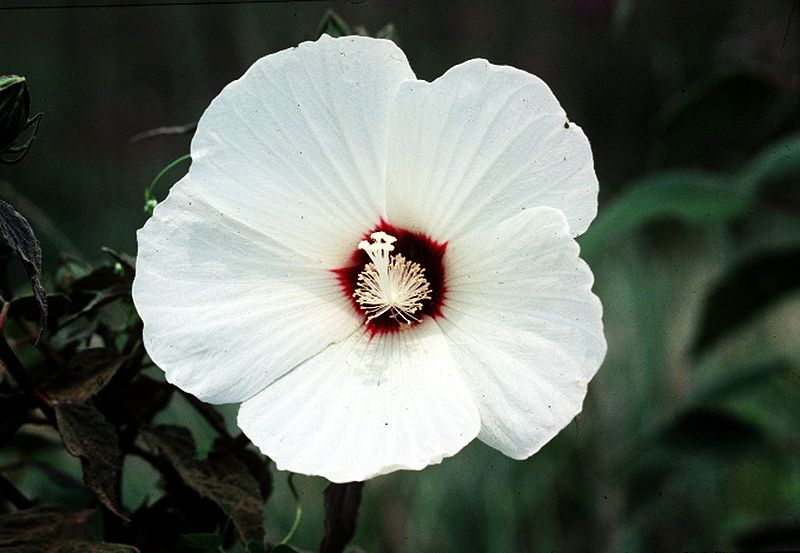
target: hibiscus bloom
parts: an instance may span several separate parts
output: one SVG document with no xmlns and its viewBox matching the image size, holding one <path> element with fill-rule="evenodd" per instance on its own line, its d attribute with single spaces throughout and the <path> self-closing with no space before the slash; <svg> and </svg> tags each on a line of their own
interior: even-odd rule
<svg viewBox="0 0 800 553">
<path fill-rule="evenodd" d="M 139 251 L 133 297 L 144 323 L 144 345 L 171 383 L 211 403 L 241 402 L 238 423 L 246 435 L 282 469 L 323 476 L 334 482 L 361 480 L 399 469 L 420 469 L 454 454 L 476 437 L 515 459 L 528 458 L 561 430 L 580 411 L 588 383 L 606 355 L 599 300 L 591 293 L 593 277 L 574 240 L 596 215 L 597 189 L 589 142 L 541 80 L 523 71 L 477 59 L 459 64 L 431 83 L 416 79 L 402 51 L 390 41 L 356 37 L 325 37 L 262 58 L 216 97 L 201 118 L 191 146 L 192 166 L 138 234 Z"/>
</svg>

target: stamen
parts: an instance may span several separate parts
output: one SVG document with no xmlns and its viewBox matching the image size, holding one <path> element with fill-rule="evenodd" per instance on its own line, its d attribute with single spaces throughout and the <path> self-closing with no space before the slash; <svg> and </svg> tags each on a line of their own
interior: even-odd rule
<svg viewBox="0 0 800 553">
<path fill-rule="evenodd" d="M 357 277 L 357 286 L 353 296 L 360 307 L 367 315 L 370 321 L 388 312 L 389 316 L 406 324 L 420 321 L 413 315 L 423 307 L 422 302 L 431 298 L 430 285 L 424 276 L 425 270 L 417 263 L 407 260 L 401 254 L 389 255 L 394 249 L 395 237 L 383 232 L 376 232 L 371 235 L 372 244 L 366 240 L 359 243 L 358 247 L 366 252 L 371 260 Z"/>
</svg>

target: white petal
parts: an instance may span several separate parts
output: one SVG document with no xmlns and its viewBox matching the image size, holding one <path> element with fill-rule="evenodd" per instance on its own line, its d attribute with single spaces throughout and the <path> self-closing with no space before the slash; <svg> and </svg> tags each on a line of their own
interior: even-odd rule
<svg viewBox="0 0 800 553">
<path fill-rule="evenodd" d="M 174 186 L 166 201 L 158 205 L 153 216 L 137 234 L 139 245 L 133 293 L 134 302 L 144 322 L 144 342 L 148 353 L 155 363 L 164 370 L 169 381 L 204 400 L 217 403 L 237 402 L 246 399 L 302 361 L 324 349 L 327 345 L 348 335 L 360 322 L 330 271 L 228 217 L 206 202 L 189 195 L 188 177 Z"/>
<path fill-rule="evenodd" d="M 283 470 L 324 477 L 334 482 L 358 481 L 400 469 L 420 469 L 456 453 L 477 435 L 480 424 L 475 404 L 454 365 L 444 338 L 436 325 L 428 321 L 412 329 L 371 339 L 367 333 L 358 331 L 345 341 L 330 347 L 280 379 L 240 406 L 238 424 L 250 439 Z"/>
<path fill-rule="evenodd" d="M 410 81 L 400 86 L 391 119 L 386 209 L 391 224 L 414 228 L 446 242 L 468 230 L 487 229 L 527 208 L 542 206 L 553 207 L 565 212 L 573 237 L 582 234 L 596 214 L 598 189 L 589 143 L 581 129 L 573 123 L 567 124 L 567 116 L 546 84 L 533 75 L 510 67 L 492 65 L 484 60 L 471 60 L 451 69 L 434 82 Z"/>
<path fill-rule="evenodd" d="M 465 375 L 479 404 L 482 426 L 479 439 L 515 458 L 527 458 L 553 437 L 580 412 L 587 385 L 605 357 L 606 343 L 603 335 L 601 303 L 591 292 L 593 277 L 587 265 L 578 257 L 578 246 L 572 238 L 562 213 L 552 208 L 535 208 L 506 221 L 490 231 L 472 234 L 449 244 L 447 252 L 447 293 L 443 317 L 437 321 L 452 344 L 456 362 Z"/>
<path fill-rule="evenodd" d="M 265 57 L 257 61 L 240 79 L 231 83 L 215 98 L 200 120 L 191 148 L 193 162 L 190 170 L 194 195 L 202 197 L 221 211 L 284 244 L 333 268 L 349 256 L 357 243 L 383 216 L 388 117 L 392 98 L 401 79 L 415 78 L 402 51 L 390 41 L 353 36 L 336 39 L 327 36 Z"/>
</svg>

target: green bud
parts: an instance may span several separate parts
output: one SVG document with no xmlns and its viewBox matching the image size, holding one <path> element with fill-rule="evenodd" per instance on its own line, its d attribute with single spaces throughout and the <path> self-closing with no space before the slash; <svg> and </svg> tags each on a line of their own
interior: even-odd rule
<svg viewBox="0 0 800 553">
<path fill-rule="evenodd" d="M 353 31 L 348 23 L 332 9 L 328 9 L 325 13 L 317 29 L 317 35 L 318 37 L 325 34 L 335 38 L 353 34 Z"/>
<path fill-rule="evenodd" d="M 382 29 L 378 31 L 375 35 L 376 38 L 382 38 L 390 40 L 396 43 L 398 42 L 397 31 L 394 23 L 389 22 Z"/>
<path fill-rule="evenodd" d="M 0 76 L 0 153 L 4 152 L 15 142 L 17 138 L 27 126 L 30 107 L 30 94 L 24 77 L 13 75 Z"/>
<path fill-rule="evenodd" d="M 156 199 L 152 198 L 148 198 L 145 203 L 144 210 L 145 213 L 148 217 L 152 215 L 154 210 L 158 203 Z"/>
</svg>

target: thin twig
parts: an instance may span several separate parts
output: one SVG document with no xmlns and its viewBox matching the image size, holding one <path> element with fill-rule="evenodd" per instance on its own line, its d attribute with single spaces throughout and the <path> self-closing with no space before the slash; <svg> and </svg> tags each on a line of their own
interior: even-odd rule
<svg viewBox="0 0 800 553">
<path fill-rule="evenodd" d="M 4 335 L 0 332 L 0 361 L 15 381 L 21 390 L 34 399 L 53 427 L 57 427 L 55 413 L 46 395 L 35 387 L 26 370 L 8 343 Z"/>
<path fill-rule="evenodd" d="M 184 125 L 164 126 L 143 131 L 134 135 L 129 139 L 129 143 L 132 144 L 151 138 L 160 136 L 177 135 L 181 135 L 188 134 L 195 131 L 197 127 L 197 121 Z"/>
<path fill-rule="evenodd" d="M 10 302 L 5 301 L 0 309 L 0 334 L 4 332 L 5 322 L 6 324 L 8 312 L 10 307 Z"/>
</svg>

